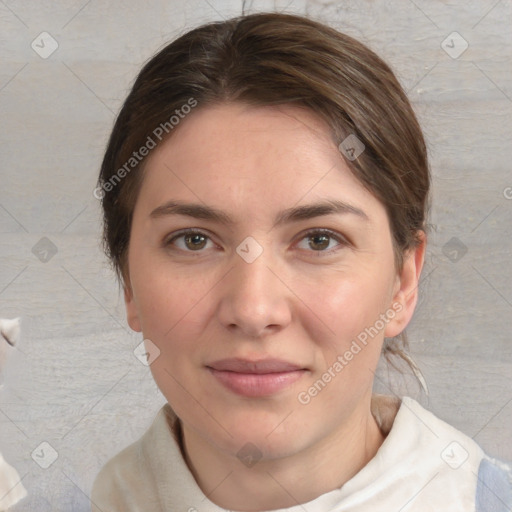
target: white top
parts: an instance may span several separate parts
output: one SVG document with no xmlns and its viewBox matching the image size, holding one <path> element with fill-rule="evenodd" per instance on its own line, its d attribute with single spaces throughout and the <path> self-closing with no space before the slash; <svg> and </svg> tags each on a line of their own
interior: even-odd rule
<svg viewBox="0 0 512 512">
<path fill-rule="evenodd" d="M 5 461 L 1 453 L 0 454 L 0 512 L 2 512 L 13 506 L 27 495 L 27 493 L 16 470 Z"/>
<path fill-rule="evenodd" d="M 510 468 L 486 457 L 482 450 L 472 439 L 436 417 L 411 398 L 405 396 L 400 402 L 381 395 L 375 395 L 372 401 L 372 413 L 384 432 L 389 433 L 373 459 L 339 489 L 328 492 L 307 503 L 279 510 L 281 512 L 363 512 L 373 511 L 434 512 L 448 511 L 453 512 L 486 511 L 507 512 L 512 510 L 512 489 Z M 178 439 L 176 415 L 167 403 L 159 412 L 150 428 L 139 440 L 126 448 L 107 463 L 96 477 L 91 496 L 93 512 L 176 512 L 225 512 L 206 497 L 197 484 L 182 455 Z"/>
</svg>

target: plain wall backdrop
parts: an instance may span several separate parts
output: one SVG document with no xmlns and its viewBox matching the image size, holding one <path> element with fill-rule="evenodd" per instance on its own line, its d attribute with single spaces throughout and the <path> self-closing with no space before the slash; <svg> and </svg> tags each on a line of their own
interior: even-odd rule
<svg viewBox="0 0 512 512">
<path fill-rule="evenodd" d="M 130 331 L 125 321 L 123 300 L 100 247 L 100 205 L 93 195 L 102 155 L 113 121 L 141 65 L 169 40 L 198 24 L 249 12 L 272 10 L 305 13 L 363 41 L 390 63 L 411 99 L 422 124 L 429 145 L 433 182 L 432 226 L 418 309 L 408 330 L 412 354 L 425 375 L 431 393 L 420 401 L 430 410 L 476 440 L 491 455 L 512 460 L 512 353 L 510 334 L 512 315 L 512 141 L 512 30 L 512 4 L 511 0 L 453 1 L 402 0 L 384 1 L 338 1 L 302 0 L 280 1 L 202 0 L 155 2 L 80 0 L 64 2 L 0 0 L 0 318 L 22 317 L 21 341 L 8 362 L 4 374 L 5 387 L 0 391 L 0 452 L 18 471 L 29 494 L 12 511 L 89 511 L 89 491 L 95 475 L 108 458 L 142 435 L 164 401 L 147 369 L 133 354 L 142 337 Z M 387 369 L 381 368 L 376 388 L 390 394 Z M 396 386 L 417 396 L 409 381 L 390 375 Z"/>
</svg>

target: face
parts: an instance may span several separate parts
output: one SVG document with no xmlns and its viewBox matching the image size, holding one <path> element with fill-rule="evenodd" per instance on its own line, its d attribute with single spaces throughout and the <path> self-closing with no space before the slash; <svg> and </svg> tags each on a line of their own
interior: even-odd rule
<svg viewBox="0 0 512 512">
<path fill-rule="evenodd" d="M 150 367 L 155 381 L 186 429 L 225 453 L 235 454 L 250 441 L 269 459 L 304 450 L 336 434 L 355 415 L 367 414 L 373 379 L 384 336 L 395 336 L 407 325 L 416 301 L 414 289 L 421 266 L 421 253 L 412 251 L 400 272 L 395 268 L 391 233 L 385 207 L 353 177 L 323 121 L 308 110 L 290 106 L 255 107 L 235 103 L 201 108 L 183 120 L 171 138 L 154 150 L 147 159 L 144 178 L 135 207 L 128 254 L 128 269 L 125 293 L 128 323 L 161 351 Z"/>
</svg>

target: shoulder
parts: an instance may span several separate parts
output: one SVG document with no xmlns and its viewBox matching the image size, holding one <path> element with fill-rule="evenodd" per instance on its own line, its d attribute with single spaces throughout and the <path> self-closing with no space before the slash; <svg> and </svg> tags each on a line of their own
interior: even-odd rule
<svg viewBox="0 0 512 512">
<path fill-rule="evenodd" d="M 152 463 L 152 451 L 164 449 L 172 435 L 168 427 L 167 418 L 169 413 L 168 407 L 164 406 L 159 411 L 152 424 L 142 437 L 122 450 L 107 462 L 101 469 L 94 480 L 91 493 L 92 512 L 127 512 L 140 510 L 140 503 L 154 511 L 159 511 L 158 496 Z M 164 444 L 160 440 L 165 440 Z"/>
<path fill-rule="evenodd" d="M 91 493 L 92 512 L 128 512 L 141 510 L 140 505 L 145 503 L 149 510 L 159 511 L 160 507 L 154 501 L 158 495 L 155 485 L 155 480 L 151 477 L 152 473 L 145 447 L 145 440 L 149 430 L 141 438 L 125 448 L 112 458 L 101 468 L 94 481 Z"/>
<path fill-rule="evenodd" d="M 434 462 L 433 469 L 439 470 L 440 480 L 444 486 L 452 486 L 459 489 L 464 497 L 476 512 L 512 512 L 512 469 L 511 465 L 493 458 L 486 454 L 480 445 L 471 438 L 439 418 L 409 397 L 403 397 L 401 410 L 405 409 L 403 416 L 407 416 L 410 424 L 414 422 L 420 425 L 422 430 L 428 432 L 429 444 L 424 446 L 431 450 L 431 457 Z"/>
<path fill-rule="evenodd" d="M 147 483 L 141 487 L 142 482 L 139 477 L 144 465 L 144 458 L 142 455 L 142 438 L 121 451 L 107 462 L 98 473 L 93 484 L 91 494 L 92 512 L 112 512 L 120 510 L 132 510 L 129 501 L 131 496 L 136 495 L 141 495 L 147 488 Z"/>
<path fill-rule="evenodd" d="M 479 464 L 477 480 L 476 501 L 476 512 L 508 512 L 512 511 L 512 465 L 485 456 Z"/>
</svg>

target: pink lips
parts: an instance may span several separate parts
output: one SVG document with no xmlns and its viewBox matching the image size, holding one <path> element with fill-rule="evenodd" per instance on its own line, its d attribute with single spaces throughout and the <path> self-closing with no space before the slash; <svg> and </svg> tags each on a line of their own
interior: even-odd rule
<svg viewBox="0 0 512 512">
<path fill-rule="evenodd" d="M 231 359 L 223 359 L 207 365 L 208 370 L 226 387 L 237 394 L 250 397 L 266 396 L 271 395 L 286 388 L 301 378 L 307 370 L 300 366 L 278 359 L 269 359 L 254 361 L 235 358 Z"/>
</svg>

